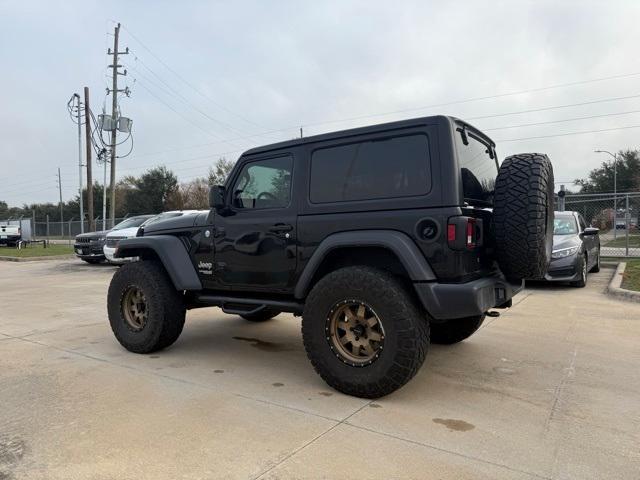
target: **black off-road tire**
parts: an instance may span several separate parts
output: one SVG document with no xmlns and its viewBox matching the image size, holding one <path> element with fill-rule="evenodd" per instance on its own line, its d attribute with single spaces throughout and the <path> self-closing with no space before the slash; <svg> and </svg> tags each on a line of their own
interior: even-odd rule
<svg viewBox="0 0 640 480">
<path fill-rule="evenodd" d="M 449 345 L 461 342 L 469 337 L 480 328 L 484 321 L 485 315 L 475 316 L 449 320 L 444 322 L 435 323 L 431 323 L 430 327 L 431 343 L 436 344 Z"/>
<path fill-rule="evenodd" d="M 270 309 L 265 309 L 254 314 L 250 314 L 240 315 L 243 319 L 253 322 L 262 322 L 267 321 L 282 313 L 278 311 L 274 311 Z"/>
<path fill-rule="evenodd" d="M 572 286 L 579 288 L 584 288 L 587 283 L 587 268 L 588 262 L 586 254 L 583 255 L 581 260 L 578 264 L 578 270 L 581 275 L 580 279 L 571 283 Z"/>
<path fill-rule="evenodd" d="M 108 314 L 111 327 L 113 332 L 120 344 L 128 350 L 135 353 L 150 353 L 168 347 L 176 341 L 181 333 L 184 325 L 186 310 L 182 293 L 176 290 L 164 268 L 160 263 L 153 259 L 123 264 L 115 273 L 111 281 L 108 292 Z M 128 324 L 123 315 L 122 303 L 126 292 L 133 286 L 141 290 L 147 299 L 148 307 L 148 318 L 141 330 L 135 330 Z"/>
<path fill-rule="evenodd" d="M 547 271 L 551 258 L 553 234 L 554 206 L 554 180 L 552 164 L 546 155 L 535 153 L 513 155 L 506 158 L 501 165 L 495 186 L 493 223 L 495 235 L 496 257 L 502 271 L 508 279 L 536 279 L 543 278 Z"/>
<path fill-rule="evenodd" d="M 415 375 L 424 361 L 429 345 L 429 320 L 402 283 L 387 272 L 366 266 L 354 266 L 340 269 L 326 275 L 314 286 L 305 302 L 302 324 L 303 341 L 308 356 L 315 370 L 330 386 L 343 393 L 364 398 L 378 398 L 389 394 L 403 386 Z M 384 343 L 379 355 L 372 363 L 362 366 L 353 366 L 345 363 L 331 347 L 326 328 L 328 317 L 333 307 L 345 301 L 364 302 L 373 309 L 384 327 Z"/>
</svg>

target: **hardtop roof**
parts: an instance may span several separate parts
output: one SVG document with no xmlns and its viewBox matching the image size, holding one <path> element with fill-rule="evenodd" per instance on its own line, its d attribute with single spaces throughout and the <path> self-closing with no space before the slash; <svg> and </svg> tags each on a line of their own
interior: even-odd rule
<svg viewBox="0 0 640 480">
<path fill-rule="evenodd" d="M 378 124 L 331 132 L 260 146 L 252 148 L 244 152 L 242 156 L 253 155 L 277 150 L 290 148 L 306 144 L 351 136 L 364 134 L 381 130 L 397 129 L 420 125 L 452 122 L 462 128 L 469 129 L 485 140 L 494 147 L 495 145 L 494 141 L 475 127 L 455 117 L 442 115 L 434 115 Z"/>
</svg>

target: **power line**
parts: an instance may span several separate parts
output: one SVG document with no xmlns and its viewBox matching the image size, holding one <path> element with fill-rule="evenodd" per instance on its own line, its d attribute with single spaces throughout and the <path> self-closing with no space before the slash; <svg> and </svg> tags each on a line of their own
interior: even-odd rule
<svg viewBox="0 0 640 480">
<path fill-rule="evenodd" d="M 591 101 L 545 107 L 518 111 L 472 117 L 467 117 L 465 120 L 469 121 L 482 119 L 502 117 L 526 113 L 532 113 L 551 110 L 575 107 L 616 101 L 631 99 L 640 97 L 640 94 L 620 97 L 614 97 L 596 100 Z"/>
<path fill-rule="evenodd" d="M 554 124 L 581 120 L 615 116 L 625 115 L 629 114 L 640 113 L 640 110 L 632 110 L 634 111 L 629 111 L 596 115 L 577 117 L 565 119 L 548 121 L 507 126 L 490 128 L 483 128 L 482 130 L 483 132 L 516 128 Z"/>
<path fill-rule="evenodd" d="M 560 134 L 547 135 L 527 137 L 511 139 L 496 140 L 496 143 L 500 143 L 529 140 L 549 138 L 560 137 L 593 133 L 607 132 L 621 130 L 629 129 L 640 128 L 640 125 L 630 125 L 632 126 L 627 126 L 605 129 L 590 130 L 577 132 L 572 132 Z"/>
<path fill-rule="evenodd" d="M 200 95 L 208 100 L 219 108 L 236 117 L 250 124 L 259 128 L 264 128 L 264 127 L 227 108 L 223 105 L 217 102 L 207 95 L 202 92 L 166 63 L 147 46 L 134 34 L 125 26 L 123 27 L 133 39 L 152 55 L 160 63 L 168 70 L 193 90 Z"/>
<path fill-rule="evenodd" d="M 552 85 L 530 89 L 471 98 L 434 104 L 398 110 L 346 118 L 312 123 L 303 123 L 303 126 L 314 126 L 358 120 L 398 114 L 424 110 L 447 106 L 469 103 L 483 100 L 499 98 L 518 95 L 559 88 L 603 81 L 607 80 L 631 77 L 640 75 L 640 72 L 637 72 L 593 79 L 573 82 Z M 620 97 L 619 99 L 638 97 L 635 96 L 631 97 Z M 602 100 L 605 101 L 613 101 L 611 100 Z"/>
<path fill-rule="evenodd" d="M 196 123 L 184 115 L 162 99 L 154 93 L 136 78 L 136 84 L 143 88 L 157 100 L 178 115 L 186 121 L 200 130 L 204 133 L 217 139 L 217 136 L 201 127 L 198 123 Z M 221 142 L 226 143 L 232 146 L 236 147 L 238 146 L 226 140 L 220 140 Z"/>
<path fill-rule="evenodd" d="M 304 124 L 306 126 L 314 126 L 331 123 L 337 123 L 342 122 L 395 114 L 461 104 L 491 99 L 501 98 L 555 89 L 589 84 L 611 80 L 628 78 L 640 75 L 640 72 L 632 72 L 607 76 L 548 85 L 534 88 L 483 96 L 474 97 L 422 106 L 368 115 L 345 118 L 343 119 Z M 132 37 L 137 42 L 153 56 L 158 61 L 166 68 L 180 79 L 191 88 L 202 96 L 215 103 L 212 99 L 199 90 L 177 72 L 168 65 L 147 46 L 132 32 L 124 26 L 123 27 Z M 257 126 L 259 126 L 243 117 L 239 117 Z M 236 112 L 228 112 L 237 115 Z M 287 127 L 288 130 L 293 127 Z"/>
<path fill-rule="evenodd" d="M 245 134 L 232 126 L 211 116 L 192 103 L 178 91 L 172 87 L 166 82 L 154 71 L 143 62 L 138 56 L 134 55 L 135 62 L 138 62 L 152 74 L 167 88 L 171 91 L 170 95 L 177 97 L 198 113 L 211 121 L 236 134 Z M 133 69 L 139 74 L 141 73 L 134 65 Z M 129 65 L 130 69 L 131 65 Z"/>
</svg>

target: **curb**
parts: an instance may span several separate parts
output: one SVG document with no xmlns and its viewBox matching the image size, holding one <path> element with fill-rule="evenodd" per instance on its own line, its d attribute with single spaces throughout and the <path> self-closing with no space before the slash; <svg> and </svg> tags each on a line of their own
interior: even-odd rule
<svg viewBox="0 0 640 480">
<path fill-rule="evenodd" d="M 626 268 L 626 262 L 620 262 L 607 288 L 608 295 L 621 299 L 633 302 L 637 302 L 640 303 L 640 292 L 628 290 L 621 287 L 624 272 Z"/>
<path fill-rule="evenodd" d="M 25 262 L 40 261 L 57 260 L 70 259 L 75 258 L 75 255 L 51 255 L 53 256 L 30 257 L 18 257 L 0 256 L 0 261 L 15 262 Z"/>
</svg>

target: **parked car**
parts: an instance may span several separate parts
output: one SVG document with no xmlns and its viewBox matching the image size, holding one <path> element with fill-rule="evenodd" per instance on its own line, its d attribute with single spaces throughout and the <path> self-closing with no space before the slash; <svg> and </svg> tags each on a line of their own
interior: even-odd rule
<svg viewBox="0 0 640 480">
<path fill-rule="evenodd" d="M 553 169 L 547 155 L 534 153 L 509 156 L 499 168 L 494 141 L 472 126 L 453 117 L 433 116 L 331 133 L 259 147 L 243 153 L 223 186 L 212 187 L 209 198 L 211 211 L 185 217 L 157 221 L 142 226 L 138 237 L 119 241 L 116 258 L 140 257 L 140 261 L 126 264 L 113 275 L 108 293 L 108 317 L 116 338 L 128 351 L 145 354 L 173 345 L 183 329 L 186 309 L 215 306 L 253 322 L 267 321 L 284 311 L 302 316 L 302 340 L 313 367 L 329 385 L 344 393 L 373 399 L 395 391 L 417 374 L 431 343 L 454 344 L 477 332 L 490 308 L 509 308 L 513 296 L 523 288 L 523 279 L 546 273 L 551 254 L 553 223 Z"/>
<path fill-rule="evenodd" d="M 86 262 L 92 264 L 102 263 L 105 259 L 103 249 L 107 234 L 111 231 L 116 231 L 128 228 L 138 227 L 146 220 L 154 215 L 141 215 L 139 216 L 129 217 L 116 225 L 110 230 L 91 232 L 77 235 L 75 238 L 74 249 L 77 257 Z"/>
<path fill-rule="evenodd" d="M 21 229 L 19 225 L 0 225 L 0 245 L 14 246 L 21 240 L 22 234 Z"/>
<path fill-rule="evenodd" d="M 166 212 L 156 215 L 145 215 L 140 217 L 146 217 L 140 222 L 134 224 L 112 229 L 106 236 L 103 248 L 103 253 L 108 262 L 112 264 L 120 265 L 133 260 L 130 258 L 117 258 L 113 256 L 120 240 L 137 236 L 139 227 L 158 221 L 170 218 L 198 212 L 197 210 L 185 210 L 183 211 L 172 211 Z"/>
<path fill-rule="evenodd" d="M 600 268 L 600 246 L 599 229 L 588 226 L 580 213 L 571 211 L 554 212 L 554 229 L 552 259 L 544 279 L 548 281 L 563 282 L 568 282 L 577 287 L 586 287 L 588 272 L 598 272 Z"/>
</svg>

